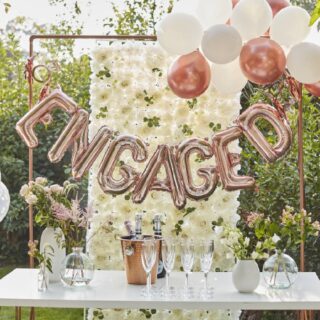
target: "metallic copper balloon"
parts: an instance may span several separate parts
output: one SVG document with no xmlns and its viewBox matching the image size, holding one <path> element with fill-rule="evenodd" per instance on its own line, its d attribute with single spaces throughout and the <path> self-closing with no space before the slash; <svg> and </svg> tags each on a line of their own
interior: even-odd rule
<svg viewBox="0 0 320 320">
<path fill-rule="evenodd" d="M 87 111 L 83 109 L 79 109 L 72 117 L 48 153 L 48 157 L 51 162 L 54 163 L 60 162 L 68 149 L 78 140 L 87 142 L 87 130 L 89 122 L 89 115 Z M 84 150 L 78 150 L 76 146 L 73 151 L 73 155 L 72 160 L 74 162 L 78 156 Z"/>
<path fill-rule="evenodd" d="M 288 150 L 292 142 L 292 132 L 288 121 L 284 118 L 281 115 L 276 109 L 267 104 L 259 103 L 250 107 L 237 118 L 236 122 L 242 127 L 244 134 L 264 159 L 268 162 L 273 162 L 283 156 Z M 275 145 L 271 145 L 266 139 L 260 130 L 256 127 L 256 121 L 259 119 L 263 119 L 269 122 L 273 127 L 278 137 L 278 141 Z"/>
<path fill-rule="evenodd" d="M 305 84 L 304 86 L 308 92 L 317 97 L 320 97 L 320 81 L 314 84 Z"/>
<path fill-rule="evenodd" d="M 78 107 L 76 103 L 59 89 L 55 90 L 49 95 L 30 110 L 24 117 L 20 119 L 16 125 L 16 129 L 22 140 L 26 143 L 29 148 L 33 148 L 37 147 L 39 143 L 34 131 L 34 127 L 45 119 L 49 119 L 48 115 L 56 108 L 60 109 L 66 112 L 71 115 L 75 114 L 78 110 Z"/>
<path fill-rule="evenodd" d="M 109 141 L 112 137 L 113 132 L 106 127 L 107 126 L 102 126 L 92 140 L 88 146 L 86 142 L 88 140 L 83 137 L 81 140 L 83 141 L 83 146 L 81 151 L 75 153 L 73 149 L 74 155 L 72 165 L 72 176 L 77 180 L 81 179 L 86 172 L 90 169 L 95 161 L 98 157 L 103 151 L 106 146 L 107 146 Z M 74 144 L 74 149 L 76 146 Z"/>
<path fill-rule="evenodd" d="M 286 64 L 286 57 L 284 52 L 282 48 L 275 41 L 265 38 L 256 38 L 246 43 L 243 47 L 240 54 L 240 64 L 242 71 L 247 78 L 254 83 L 258 84 L 263 85 L 271 84 L 281 77 L 285 70 Z"/>
<path fill-rule="evenodd" d="M 118 194 L 126 192 L 136 181 L 138 174 L 135 169 L 128 165 L 124 164 L 120 166 L 120 174 L 122 178 L 117 180 L 113 176 L 114 170 L 120 159 L 121 154 L 126 150 L 130 150 L 134 161 L 139 162 L 144 162 L 147 158 L 147 148 L 145 143 L 140 138 L 129 135 L 120 135 L 112 141 L 101 163 L 98 174 L 98 181 L 102 189 L 105 193 Z"/>
<path fill-rule="evenodd" d="M 172 64 L 169 68 L 167 78 L 169 86 L 176 95 L 182 98 L 188 99 L 197 97 L 206 91 L 210 83 L 211 75 L 210 67 L 208 63 L 204 57 L 198 50 L 189 54 L 178 57 Z"/>
<path fill-rule="evenodd" d="M 184 191 L 184 188 L 179 170 L 176 161 L 173 147 L 170 147 L 166 145 L 159 145 L 157 149 L 149 161 L 144 171 L 141 175 L 135 186 L 132 196 L 133 203 L 140 203 L 144 201 L 149 191 L 154 190 L 166 191 L 171 193 L 171 196 L 176 207 L 180 209 L 184 207 L 186 203 L 186 199 Z M 162 166 L 164 166 L 167 176 L 167 178 L 163 181 L 158 180 L 157 176 Z"/>
<path fill-rule="evenodd" d="M 233 8 L 237 5 L 240 0 L 232 0 L 232 6 Z"/>
<path fill-rule="evenodd" d="M 228 149 L 228 145 L 233 141 L 238 139 L 243 133 L 243 130 L 238 126 L 234 126 L 214 135 L 212 141 L 215 156 L 218 170 L 224 189 L 229 191 L 247 188 L 252 187 L 255 183 L 254 178 L 247 176 L 239 176 L 236 171 L 235 167 L 239 162 L 239 154 L 230 153 Z"/>
<path fill-rule="evenodd" d="M 267 0 L 272 10 L 273 16 L 273 17 L 281 10 L 291 5 L 290 4 L 287 0 Z"/>
<path fill-rule="evenodd" d="M 204 168 L 200 168 L 197 172 L 198 176 L 202 178 L 203 183 L 199 185 L 195 185 L 194 183 L 190 166 L 190 158 L 191 154 L 195 153 L 199 155 L 204 159 L 210 159 L 213 155 L 213 151 L 210 143 L 203 139 L 191 138 L 180 143 L 177 150 L 177 160 L 178 164 L 184 184 L 185 188 L 186 195 L 190 198 L 196 200 L 204 199 L 209 197 L 213 193 L 216 188 L 219 178 L 219 176 L 215 168 L 211 166 Z"/>
</svg>

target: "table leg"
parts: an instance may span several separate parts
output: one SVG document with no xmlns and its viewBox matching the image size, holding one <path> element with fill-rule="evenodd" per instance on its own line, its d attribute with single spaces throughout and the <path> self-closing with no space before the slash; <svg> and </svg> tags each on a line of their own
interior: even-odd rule
<svg viewBox="0 0 320 320">
<path fill-rule="evenodd" d="M 29 320 L 35 320 L 35 308 L 33 307 L 31 307 L 30 311 Z"/>
<path fill-rule="evenodd" d="M 21 307 L 16 307 L 15 310 L 15 319 L 17 320 L 21 320 Z"/>
</svg>

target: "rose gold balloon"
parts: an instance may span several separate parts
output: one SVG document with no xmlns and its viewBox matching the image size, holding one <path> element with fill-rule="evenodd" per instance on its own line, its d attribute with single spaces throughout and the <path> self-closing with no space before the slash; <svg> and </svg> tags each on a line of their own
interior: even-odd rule
<svg viewBox="0 0 320 320">
<path fill-rule="evenodd" d="M 65 94 L 59 89 L 57 89 L 31 109 L 24 117 L 20 119 L 16 125 L 16 129 L 22 140 L 26 143 L 29 148 L 33 148 L 37 147 L 39 143 L 34 131 L 34 127 L 35 127 L 37 123 L 42 122 L 42 120 L 49 118 L 48 114 L 50 114 L 53 110 L 57 108 L 62 110 L 66 112 L 70 115 L 75 114 L 78 110 L 77 104 L 69 97 Z"/>
<path fill-rule="evenodd" d="M 273 162 L 281 157 L 286 153 L 290 146 L 292 141 L 292 132 L 288 121 L 284 118 L 282 118 L 280 113 L 274 108 L 266 104 L 259 103 L 250 107 L 238 117 L 236 121 L 244 131 L 244 134 L 264 159 L 268 162 Z M 256 122 L 259 118 L 268 121 L 274 128 L 278 137 L 278 141 L 275 145 L 271 145 L 266 139 L 260 130 L 256 127 Z"/>
<path fill-rule="evenodd" d="M 224 189 L 228 191 L 237 190 L 252 187 L 255 183 L 254 178 L 247 176 L 239 176 L 236 171 L 235 167 L 239 162 L 239 154 L 230 153 L 228 149 L 228 145 L 233 141 L 238 139 L 243 133 L 243 130 L 239 126 L 235 126 L 227 129 L 214 135 L 212 140 L 214 152 L 216 159 L 217 167 Z"/>
<path fill-rule="evenodd" d="M 144 162 L 147 158 L 147 151 L 145 143 L 139 138 L 134 136 L 128 135 L 120 135 L 111 143 L 103 159 L 99 169 L 98 176 L 98 181 L 102 189 L 105 193 L 118 194 L 126 192 L 136 181 L 138 174 L 133 167 L 125 164 L 120 166 L 120 171 L 121 179 L 115 179 L 113 176 L 114 170 L 119 161 L 121 154 L 126 150 L 130 150 L 132 154 L 132 158 L 137 162 Z"/>
<path fill-rule="evenodd" d="M 308 92 L 317 97 L 320 97 L 320 81 L 314 84 L 305 84 L 304 86 Z"/>
<path fill-rule="evenodd" d="M 213 166 L 209 166 L 205 168 L 200 168 L 197 172 L 198 176 L 202 178 L 203 183 L 199 185 L 195 185 L 194 183 L 190 166 L 190 158 L 191 154 L 195 153 L 199 155 L 204 159 L 210 159 L 213 155 L 213 151 L 211 146 L 209 142 L 208 142 L 203 139 L 194 138 L 183 141 L 179 144 L 177 152 L 177 159 L 182 178 L 184 183 L 186 195 L 190 198 L 196 200 L 204 199 L 209 197 L 213 193 L 216 188 L 219 178 L 219 176 L 216 170 Z"/>
<path fill-rule="evenodd" d="M 169 68 L 167 78 L 169 86 L 176 95 L 182 98 L 188 99 L 197 97 L 203 93 L 208 87 L 210 82 L 211 76 L 210 66 L 204 57 L 198 50 L 189 54 L 178 57 L 172 64 Z"/>
<path fill-rule="evenodd" d="M 102 126 L 92 140 L 89 145 L 86 143 L 87 139 L 83 135 L 82 141 L 83 141 L 81 150 L 75 153 L 75 149 L 73 152 L 74 155 L 72 165 L 72 173 L 73 177 L 77 180 L 81 179 L 86 172 L 90 169 L 95 161 L 102 152 L 108 143 L 112 136 L 112 131 L 107 128 L 106 126 Z M 74 144 L 74 148 L 76 147 Z"/>
<path fill-rule="evenodd" d="M 281 10 L 291 5 L 290 4 L 287 0 L 267 0 L 272 10 L 273 16 L 273 17 Z"/>
<path fill-rule="evenodd" d="M 256 38 L 246 43 L 243 47 L 240 54 L 240 65 L 242 70 L 244 74 L 248 79 L 254 83 L 262 85 L 270 84 L 274 82 L 281 77 L 285 70 L 286 64 L 286 59 L 285 54 L 282 48 L 274 41 L 269 39 L 263 38 Z"/>
<path fill-rule="evenodd" d="M 233 8 L 237 5 L 240 0 L 232 0 L 232 6 Z"/>
<path fill-rule="evenodd" d="M 149 191 L 154 190 L 166 191 L 171 193 L 171 196 L 176 207 L 180 209 L 184 207 L 186 203 L 186 199 L 184 191 L 184 187 L 182 181 L 175 157 L 173 148 L 166 145 L 159 145 L 157 149 L 149 161 L 144 171 L 141 175 L 135 186 L 132 197 L 133 203 L 140 203 L 144 201 Z M 158 180 L 157 176 L 162 166 L 164 166 L 167 176 L 167 178 L 163 181 Z"/>
</svg>

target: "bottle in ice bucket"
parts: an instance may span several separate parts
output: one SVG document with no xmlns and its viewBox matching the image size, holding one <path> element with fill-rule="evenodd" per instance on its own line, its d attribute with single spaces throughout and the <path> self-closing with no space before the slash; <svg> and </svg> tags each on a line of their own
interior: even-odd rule
<svg viewBox="0 0 320 320">
<path fill-rule="evenodd" d="M 127 233 L 130 238 L 130 239 L 134 239 L 135 237 L 135 232 L 133 230 L 132 224 L 130 220 L 126 220 L 124 223 L 124 225 L 126 229 Z"/>
<path fill-rule="evenodd" d="M 137 240 L 141 240 L 143 239 L 142 232 L 142 214 L 136 214 L 135 217 L 135 239 Z"/>
<path fill-rule="evenodd" d="M 155 238 L 161 238 L 162 236 L 161 216 L 160 214 L 156 214 L 154 217 L 153 223 L 154 233 Z M 164 268 L 162 260 L 161 249 L 161 245 L 160 248 L 159 261 L 158 265 L 157 278 L 164 278 L 166 274 L 165 268 Z"/>
</svg>

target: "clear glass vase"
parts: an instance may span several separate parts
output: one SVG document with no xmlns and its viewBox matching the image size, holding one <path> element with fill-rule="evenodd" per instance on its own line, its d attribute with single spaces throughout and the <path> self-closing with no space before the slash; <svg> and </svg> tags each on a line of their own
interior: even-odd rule
<svg viewBox="0 0 320 320">
<path fill-rule="evenodd" d="M 276 289 L 286 289 L 291 287 L 296 280 L 298 275 L 298 269 L 297 265 L 293 259 L 282 251 L 275 251 L 277 252 L 266 260 L 263 266 L 263 275 L 266 282 L 269 287 Z"/>
<path fill-rule="evenodd" d="M 37 278 L 38 284 L 38 290 L 39 292 L 43 292 L 47 291 L 48 287 L 49 279 L 48 270 L 45 265 L 44 263 L 41 263 L 39 267 Z"/>
<path fill-rule="evenodd" d="M 72 253 L 68 255 L 63 262 L 63 266 L 60 272 L 60 275 L 62 283 L 68 286 L 72 287 L 76 287 L 85 286 L 89 284 L 93 278 L 94 274 L 94 266 L 91 260 L 88 255 L 84 253 L 82 247 L 76 247 L 72 249 Z"/>
</svg>

